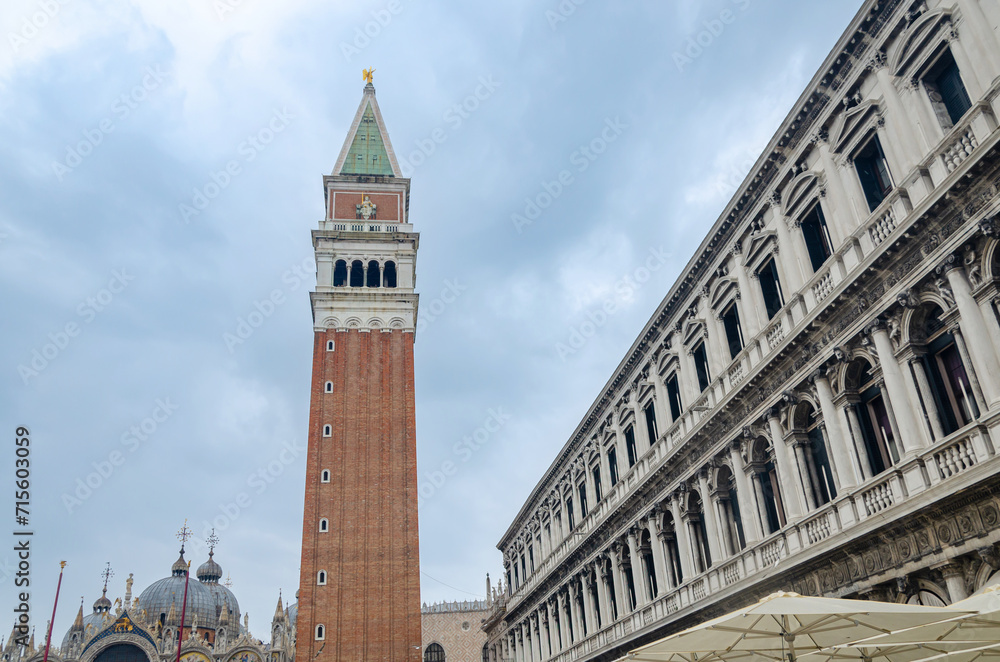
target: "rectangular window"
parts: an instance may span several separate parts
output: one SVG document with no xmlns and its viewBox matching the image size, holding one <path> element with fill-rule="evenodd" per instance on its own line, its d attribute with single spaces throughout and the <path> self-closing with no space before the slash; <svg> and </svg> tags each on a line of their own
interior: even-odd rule
<svg viewBox="0 0 1000 662">
<path fill-rule="evenodd" d="M 705 343 L 701 342 L 692 352 L 696 368 L 699 386 L 700 390 L 703 391 L 707 389 L 710 383 L 710 374 Z"/>
<path fill-rule="evenodd" d="M 575 527 L 575 520 L 574 513 L 572 495 L 566 499 L 567 518 L 568 522 L 569 530 L 572 531 Z"/>
<path fill-rule="evenodd" d="M 680 417 L 683 411 L 679 388 L 677 373 L 674 373 L 667 379 L 666 384 L 670 406 L 672 419 L 675 421 Z"/>
<path fill-rule="evenodd" d="M 818 203 L 803 219 L 801 223 L 801 230 L 804 238 L 811 263 L 814 272 L 818 272 L 832 254 L 832 243 L 824 215 Z"/>
<path fill-rule="evenodd" d="M 616 452 L 615 448 L 610 448 L 607 453 L 609 468 L 611 487 L 615 486 L 619 479 Z"/>
<path fill-rule="evenodd" d="M 595 490 L 595 498 L 599 501 L 603 498 L 600 465 L 593 467 L 592 473 L 594 482 Z"/>
<path fill-rule="evenodd" d="M 854 160 L 855 167 L 871 211 L 875 210 L 894 188 L 884 153 L 877 135 L 875 135 L 857 155 Z"/>
<path fill-rule="evenodd" d="M 765 308 L 768 315 L 768 319 L 772 319 L 780 311 L 784 304 L 777 268 L 775 261 L 772 257 L 760 270 L 757 274 L 765 304 Z"/>
<path fill-rule="evenodd" d="M 525 557 L 523 554 L 520 556 L 521 570 L 521 578 L 522 582 L 527 580 L 528 576 L 526 570 L 526 562 Z"/>
<path fill-rule="evenodd" d="M 658 439 L 657 425 L 653 403 L 649 402 L 644 409 L 645 420 L 647 428 L 647 432 L 650 443 L 650 445 L 655 444 Z"/>
<path fill-rule="evenodd" d="M 528 548 L 528 555 L 530 572 L 533 573 L 535 572 L 535 567 L 533 551 L 533 546 L 529 545 Z"/>
<path fill-rule="evenodd" d="M 926 76 L 923 81 L 936 114 L 943 127 L 949 129 L 959 122 L 972 105 L 958 68 L 949 49 L 943 55 Z"/>
<path fill-rule="evenodd" d="M 588 506 L 586 485 L 585 482 L 578 485 L 578 493 L 580 504 L 580 512 L 581 516 L 586 516 L 589 510 Z"/>
<path fill-rule="evenodd" d="M 732 359 L 735 359 L 738 354 L 742 351 L 744 344 L 739 316 L 737 306 L 734 301 L 722 314 L 721 318 L 726 332 L 729 350 Z"/>
<path fill-rule="evenodd" d="M 630 468 L 637 462 L 637 453 L 635 437 L 633 427 L 629 426 L 624 433 L 628 458 L 628 464 Z"/>
</svg>

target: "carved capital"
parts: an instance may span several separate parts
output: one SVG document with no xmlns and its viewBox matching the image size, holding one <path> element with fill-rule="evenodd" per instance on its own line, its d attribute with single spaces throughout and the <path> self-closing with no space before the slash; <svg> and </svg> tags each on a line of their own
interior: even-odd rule
<svg viewBox="0 0 1000 662">
<path fill-rule="evenodd" d="M 942 275 L 955 269 L 962 268 L 962 262 L 956 254 L 952 253 L 943 258 L 935 270 L 938 275 Z"/>
</svg>

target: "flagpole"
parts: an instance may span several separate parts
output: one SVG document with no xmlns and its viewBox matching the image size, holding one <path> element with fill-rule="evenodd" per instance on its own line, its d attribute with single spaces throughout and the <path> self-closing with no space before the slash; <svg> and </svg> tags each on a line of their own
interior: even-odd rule
<svg viewBox="0 0 1000 662">
<path fill-rule="evenodd" d="M 186 601 L 188 590 L 188 586 L 190 575 L 190 567 L 191 563 L 189 560 L 187 565 L 184 596 L 182 604 L 182 610 L 179 630 L 178 631 L 178 642 L 176 658 L 176 662 L 180 662 L 181 646 L 183 638 L 186 609 Z"/>
<path fill-rule="evenodd" d="M 57 585 L 52 615 L 49 625 L 46 641 L 45 651 L 43 661 L 44 662 L 48 661 L 49 652 L 51 641 L 52 628 L 54 623 L 61 585 L 61 581 L 63 576 L 63 572 L 66 562 L 64 561 L 60 561 L 60 573 Z"/>
</svg>

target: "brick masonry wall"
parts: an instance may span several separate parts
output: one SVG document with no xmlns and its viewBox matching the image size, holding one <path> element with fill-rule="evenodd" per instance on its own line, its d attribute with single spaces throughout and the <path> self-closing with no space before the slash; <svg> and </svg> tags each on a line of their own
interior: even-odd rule
<svg viewBox="0 0 1000 662">
<path fill-rule="evenodd" d="M 481 629 L 482 621 L 487 615 L 488 611 L 455 611 L 442 613 L 424 613 L 421 618 L 422 624 L 424 650 L 432 643 L 439 643 L 445 650 L 445 662 L 482 662 L 482 649 L 487 640 L 486 633 Z"/>
<path fill-rule="evenodd" d="M 421 658 L 413 352 L 413 333 L 380 330 L 337 332 L 330 330 L 315 335 L 301 566 L 296 658 L 310 662 L 355 662 L 367 660 L 418 662 Z M 325 641 L 315 641 L 315 625 L 325 625 Z M 330 531 L 319 533 L 319 519 L 326 517 L 330 523 Z M 317 587 L 317 572 L 327 571 L 327 585 Z M 331 482 L 321 483 L 321 471 L 331 470 Z M 323 426 L 332 425 L 332 437 L 323 437 Z M 325 393 L 325 382 L 333 381 L 333 393 Z M 326 351 L 327 340 L 334 340 L 335 351 Z"/>
</svg>

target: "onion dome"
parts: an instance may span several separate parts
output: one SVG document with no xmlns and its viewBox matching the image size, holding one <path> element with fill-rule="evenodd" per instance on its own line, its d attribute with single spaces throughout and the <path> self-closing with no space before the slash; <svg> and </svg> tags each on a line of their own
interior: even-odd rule
<svg viewBox="0 0 1000 662">
<path fill-rule="evenodd" d="M 214 560 L 214 551 L 210 551 L 208 560 L 197 569 L 197 578 L 202 582 L 218 582 L 223 575 L 222 567 Z"/>
<path fill-rule="evenodd" d="M 96 600 L 93 605 L 93 612 L 103 614 L 110 612 L 112 605 L 111 601 L 106 596 L 106 589 L 105 587 L 101 597 Z"/>
<path fill-rule="evenodd" d="M 198 568 L 197 575 L 200 583 L 212 596 L 214 603 L 215 611 L 208 627 L 213 627 L 219 620 L 224 612 L 227 614 L 227 619 L 231 619 L 238 623 L 240 619 L 240 609 L 239 604 L 235 596 L 229 588 L 219 583 L 223 573 L 221 566 L 214 560 L 214 549 L 210 548 L 209 559 Z"/>
</svg>

